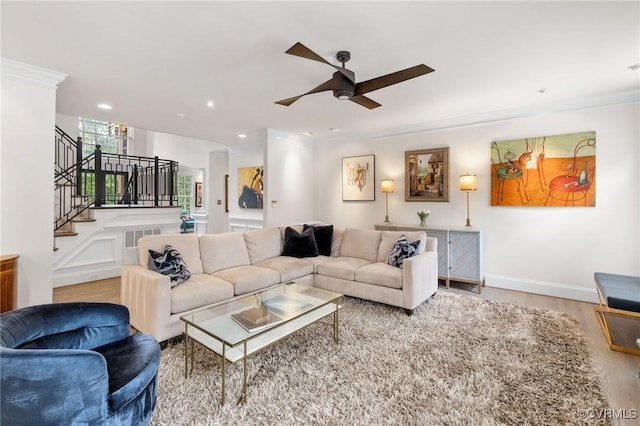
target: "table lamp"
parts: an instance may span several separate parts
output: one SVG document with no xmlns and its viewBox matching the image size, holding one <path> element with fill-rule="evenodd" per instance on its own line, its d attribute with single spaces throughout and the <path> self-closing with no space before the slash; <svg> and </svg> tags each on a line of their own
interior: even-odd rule
<svg viewBox="0 0 640 426">
<path fill-rule="evenodd" d="M 469 209 L 469 192 L 477 190 L 477 179 L 476 175 L 473 175 L 468 173 L 460 176 L 459 182 L 460 190 L 466 192 L 466 204 L 467 210 L 466 227 L 468 228 L 472 227 L 470 220 Z"/>
<path fill-rule="evenodd" d="M 389 193 L 393 193 L 395 188 L 395 181 L 392 179 L 387 178 L 380 181 L 380 188 L 381 192 L 385 194 L 386 198 L 385 202 L 386 206 L 386 210 L 385 221 L 383 222 L 387 223 L 391 221 L 389 221 L 388 208 L 388 197 Z"/>
</svg>

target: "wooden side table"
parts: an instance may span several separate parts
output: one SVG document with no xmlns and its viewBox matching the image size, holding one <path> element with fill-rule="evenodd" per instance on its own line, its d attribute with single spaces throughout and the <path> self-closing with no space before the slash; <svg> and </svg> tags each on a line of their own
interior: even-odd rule
<svg viewBox="0 0 640 426">
<path fill-rule="evenodd" d="M 16 299 L 17 293 L 16 289 L 18 269 L 18 259 L 19 255 L 15 254 L 9 255 L 0 255 L 0 312 L 4 312 L 12 310 L 16 308 Z"/>
</svg>

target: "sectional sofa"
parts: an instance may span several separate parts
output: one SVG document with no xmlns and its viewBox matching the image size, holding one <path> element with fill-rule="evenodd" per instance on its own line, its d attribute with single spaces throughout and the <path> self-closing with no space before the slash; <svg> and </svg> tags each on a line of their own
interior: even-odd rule
<svg viewBox="0 0 640 426">
<path fill-rule="evenodd" d="M 200 234 L 168 234 L 142 237 L 138 243 L 139 265 L 128 265 L 123 268 L 121 283 L 121 301 L 130 311 L 131 325 L 140 331 L 150 334 L 161 342 L 181 334 L 184 325 L 179 318 L 192 310 L 276 285 L 293 281 L 338 292 L 350 296 L 404 308 L 409 314 L 437 291 L 437 241 L 422 232 L 381 231 L 360 229 L 330 229 L 329 245 L 321 255 L 304 253 L 305 258 L 291 252 L 290 240 L 284 237 L 286 228 L 271 227 L 242 233 Z M 148 267 L 150 250 L 161 253 L 169 245 L 179 253 L 190 273 L 189 278 L 178 284 L 169 277 Z M 410 241 L 420 241 L 416 255 L 405 259 L 401 268 L 384 262 L 403 234 Z M 297 233 L 302 236 L 302 226 L 293 226 Z M 291 255 L 284 256 L 283 250 Z"/>
</svg>

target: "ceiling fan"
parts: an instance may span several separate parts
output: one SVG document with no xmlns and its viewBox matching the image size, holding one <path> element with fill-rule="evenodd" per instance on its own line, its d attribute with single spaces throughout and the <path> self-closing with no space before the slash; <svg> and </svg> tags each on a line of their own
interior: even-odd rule
<svg viewBox="0 0 640 426">
<path fill-rule="evenodd" d="M 327 64 L 337 70 L 329 80 L 301 95 L 274 102 L 281 105 L 289 106 L 302 97 L 306 95 L 332 90 L 335 97 L 341 100 L 349 100 L 369 109 L 374 109 L 382 105 L 366 96 L 364 94 L 426 74 L 435 70 L 423 64 L 409 68 L 362 82 L 356 83 L 354 72 L 345 68 L 345 64 L 350 58 L 350 51 L 339 51 L 336 56 L 337 60 L 342 63 L 341 67 L 330 63 L 298 41 L 289 49 L 285 53 L 313 60 Z"/>
</svg>

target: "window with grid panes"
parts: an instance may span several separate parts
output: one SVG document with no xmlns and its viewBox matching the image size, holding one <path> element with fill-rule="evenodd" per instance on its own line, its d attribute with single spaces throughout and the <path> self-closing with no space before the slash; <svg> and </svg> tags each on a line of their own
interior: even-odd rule
<svg viewBox="0 0 640 426">
<path fill-rule="evenodd" d="M 187 216 L 191 216 L 190 212 L 192 203 L 193 185 L 192 176 L 188 175 L 179 175 L 177 182 L 177 204 L 180 206 L 181 210 L 185 211 Z"/>
<path fill-rule="evenodd" d="M 127 154 L 132 150 L 133 128 L 122 124 L 113 123 L 79 117 L 79 122 L 78 135 L 82 137 L 83 145 L 83 157 L 92 154 L 95 150 L 95 145 L 100 145 L 102 152 L 116 154 Z"/>
</svg>

